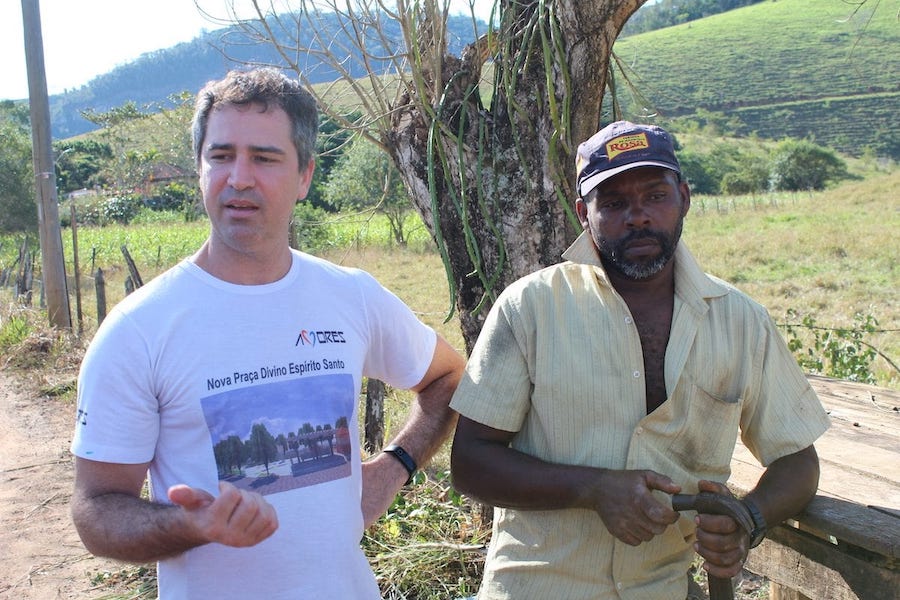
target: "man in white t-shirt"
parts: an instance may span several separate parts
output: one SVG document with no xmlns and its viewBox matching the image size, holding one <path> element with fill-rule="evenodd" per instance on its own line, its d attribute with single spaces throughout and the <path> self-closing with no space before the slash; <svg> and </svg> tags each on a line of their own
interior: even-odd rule
<svg viewBox="0 0 900 600">
<path fill-rule="evenodd" d="M 461 355 L 364 271 L 340 267 L 289 248 L 288 229 L 295 203 L 306 196 L 312 178 L 318 118 L 314 99 L 295 81 L 271 69 L 255 69 L 209 83 L 198 95 L 193 125 L 193 140 L 205 208 L 211 225 L 209 237 L 197 252 L 119 303 L 101 325 L 86 354 L 79 377 L 77 422 L 72 448 L 77 460 L 72 516 L 85 546 L 96 555 L 137 563 L 157 561 L 161 599 L 242 597 L 281 598 L 379 598 L 379 589 L 359 545 L 364 529 L 380 517 L 419 465 L 427 462 L 453 428 L 456 414 L 447 406 L 465 365 Z M 383 453 L 361 462 L 356 407 L 364 376 L 417 393 L 407 423 Z M 145 479 L 149 480 L 150 500 L 141 497 Z"/>
</svg>

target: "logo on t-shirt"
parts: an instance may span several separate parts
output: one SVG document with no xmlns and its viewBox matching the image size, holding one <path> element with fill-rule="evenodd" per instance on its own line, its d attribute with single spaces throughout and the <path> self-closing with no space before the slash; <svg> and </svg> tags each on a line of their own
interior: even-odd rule
<svg viewBox="0 0 900 600">
<path fill-rule="evenodd" d="M 302 329 L 299 333 L 295 342 L 295 346 L 312 346 L 328 344 L 342 344 L 347 343 L 343 331 L 310 330 Z"/>
</svg>

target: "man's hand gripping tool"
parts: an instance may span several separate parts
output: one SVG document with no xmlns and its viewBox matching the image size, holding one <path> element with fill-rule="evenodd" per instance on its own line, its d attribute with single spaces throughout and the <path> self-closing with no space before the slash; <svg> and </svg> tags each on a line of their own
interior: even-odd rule
<svg viewBox="0 0 900 600">
<path fill-rule="evenodd" d="M 672 506 L 675 511 L 684 511 L 693 510 L 703 514 L 721 515 L 733 518 L 741 527 L 745 529 L 750 537 L 750 544 L 753 548 L 761 539 L 760 527 L 747 505 L 742 501 L 729 495 L 718 494 L 710 492 L 701 492 L 695 495 L 678 494 L 672 495 Z M 708 575 L 708 583 L 710 600 L 734 600 L 734 595 L 731 578 L 722 578 Z"/>
</svg>

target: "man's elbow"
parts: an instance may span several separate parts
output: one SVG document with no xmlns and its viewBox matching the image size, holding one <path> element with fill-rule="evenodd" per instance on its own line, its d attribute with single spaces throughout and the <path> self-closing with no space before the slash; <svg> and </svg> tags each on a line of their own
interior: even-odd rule
<svg viewBox="0 0 900 600">
<path fill-rule="evenodd" d="M 103 520 L 91 511 L 88 502 L 83 499 L 75 497 L 70 506 L 70 513 L 72 521 L 84 547 L 93 555 L 99 557 L 110 557 L 108 551 L 103 543 L 108 537 L 98 530 Z"/>
<path fill-rule="evenodd" d="M 483 475 L 483 465 L 478 464 L 477 457 L 473 456 L 468 444 L 461 442 L 455 438 L 451 450 L 450 460 L 451 478 L 454 489 L 458 492 L 476 500 L 481 500 L 481 489 L 478 482 Z"/>
</svg>

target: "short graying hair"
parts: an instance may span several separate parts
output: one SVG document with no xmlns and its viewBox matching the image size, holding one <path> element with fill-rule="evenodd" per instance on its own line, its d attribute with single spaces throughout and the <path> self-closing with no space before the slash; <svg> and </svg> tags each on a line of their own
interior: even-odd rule
<svg viewBox="0 0 900 600">
<path fill-rule="evenodd" d="M 288 116 L 292 125 L 292 137 L 301 171 L 306 168 L 315 151 L 318 126 L 318 115 L 316 102 L 310 93 L 300 85 L 299 81 L 290 78 L 274 68 L 259 68 L 246 71 L 232 70 L 221 80 L 209 82 L 198 92 L 192 124 L 192 143 L 195 161 L 199 165 L 209 118 L 212 111 L 227 105 L 241 106 L 260 105 L 262 112 L 273 106 L 281 108 Z"/>
</svg>

